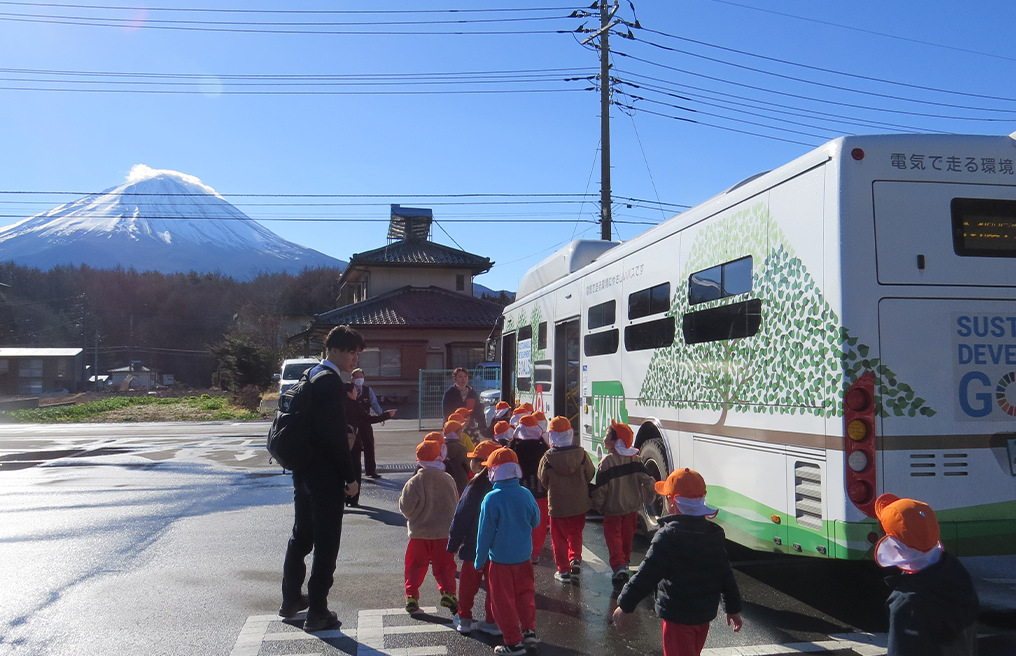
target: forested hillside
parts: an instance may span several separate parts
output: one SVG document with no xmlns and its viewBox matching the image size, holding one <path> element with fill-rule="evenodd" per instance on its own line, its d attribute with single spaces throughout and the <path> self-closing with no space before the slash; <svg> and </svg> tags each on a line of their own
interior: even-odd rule
<svg viewBox="0 0 1016 656">
<path fill-rule="evenodd" d="M 135 360 L 176 376 L 177 380 L 192 386 L 210 386 L 219 363 L 210 348 L 221 353 L 225 344 L 251 349 L 272 365 L 283 356 L 286 332 L 298 327 L 299 319 L 334 308 L 340 270 L 332 268 L 307 269 L 297 275 L 263 274 L 246 283 L 219 274 L 165 274 L 122 269 L 102 270 L 80 267 L 58 267 L 45 271 L 2 262 L 0 272 L 0 346 L 84 347 L 90 365 L 97 349 L 99 373 Z"/>
</svg>

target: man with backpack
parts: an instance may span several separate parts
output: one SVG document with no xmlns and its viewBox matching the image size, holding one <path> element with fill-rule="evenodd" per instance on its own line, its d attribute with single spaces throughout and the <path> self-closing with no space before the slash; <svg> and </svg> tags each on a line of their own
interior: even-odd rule
<svg viewBox="0 0 1016 656">
<path fill-rule="evenodd" d="M 293 470 L 295 521 L 285 557 L 282 588 L 283 602 L 278 615 L 289 618 L 308 608 L 304 631 L 319 631 L 334 627 L 338 622 L 336 614 L 328 609 L 327 598 L 332 584 L 341 535 L 341 526 L 345 497 L 358 495 L 359 466 L 353 467 L 347 435 L 345 384 L 340 377 L 340 371 L 350 372 L 356 367 L 359 354 L 366 346 L 362 336 L 347 326 L 337 326 L 328 333 L 325 342 L 326 359 L 306 373 L 310 393 L 306 410 L 306 438 L 296 461 L 288 464 Z M 306 595 L 301 594 L 306 571 L 305 558 L 313 549 L 314 555 Z"/>
</svg>

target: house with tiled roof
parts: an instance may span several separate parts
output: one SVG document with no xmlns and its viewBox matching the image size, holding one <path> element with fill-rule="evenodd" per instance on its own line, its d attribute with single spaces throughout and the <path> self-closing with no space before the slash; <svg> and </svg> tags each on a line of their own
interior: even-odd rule
<svg viewBox="0 0 1016 656">
<path fill-rule="evenodd" d="M 417 399 L 420 369 L 451 369 L 461 366 L 471 369 L 485 359 L 486 341 L 502 310 L 501 305 L 473 297 L 473 277 L 489 270 L 493 264 L 491 259 L 430 241 L 432 210 L 392 205 L 387 245 L 352 256 L 340 279 L 340 290 L 335 309 L 316 315 L 309 329 L 291 338 L 290 342 L 303 341 L 309 353 L 319 350 L 328 331 L 335 325 L 348 325 L 363 334 L 368 347 L 359 360 L 368 382 L 377 394 L 401 401 Z"/>
</svg>

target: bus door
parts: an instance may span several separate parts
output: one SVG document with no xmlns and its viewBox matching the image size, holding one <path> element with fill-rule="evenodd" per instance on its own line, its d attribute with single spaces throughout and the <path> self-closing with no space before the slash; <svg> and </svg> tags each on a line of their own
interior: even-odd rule
<svg viewBox="0 0 1016 656">
<path fill-rule="evenodd" d="M 577 436 L 579 431 L 580 387 L 579 338 L 580 330 L 578 317 L 555 325 L 553 369 L 554 373 L 554 414 L 567 417 L 570 421 Z"/>
<path fill-rule="evenodd" d="M 502 340 L 501 393 L 500 398 L 514 407 L 515 403 L 514 386 L 515 380 L 515 367 L 517 355 L 516 350 L 516 333 L 509 333 L 502 336 Z"/>
</svg>

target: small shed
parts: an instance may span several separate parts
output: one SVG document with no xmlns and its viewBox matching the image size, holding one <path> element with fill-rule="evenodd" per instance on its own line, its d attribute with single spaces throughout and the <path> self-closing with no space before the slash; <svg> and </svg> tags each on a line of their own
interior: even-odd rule
<svg viewBox="0 0 1016 656">
<path fill-rule="evenodd" d="M 144 366 L 138 361 L 133 361 L 127 366 L 108 370 L 109 376 L 108 387 L 118 391 L 146 391 L 156 388 L 158 376 L 156 371 Z"/>
</svg>

